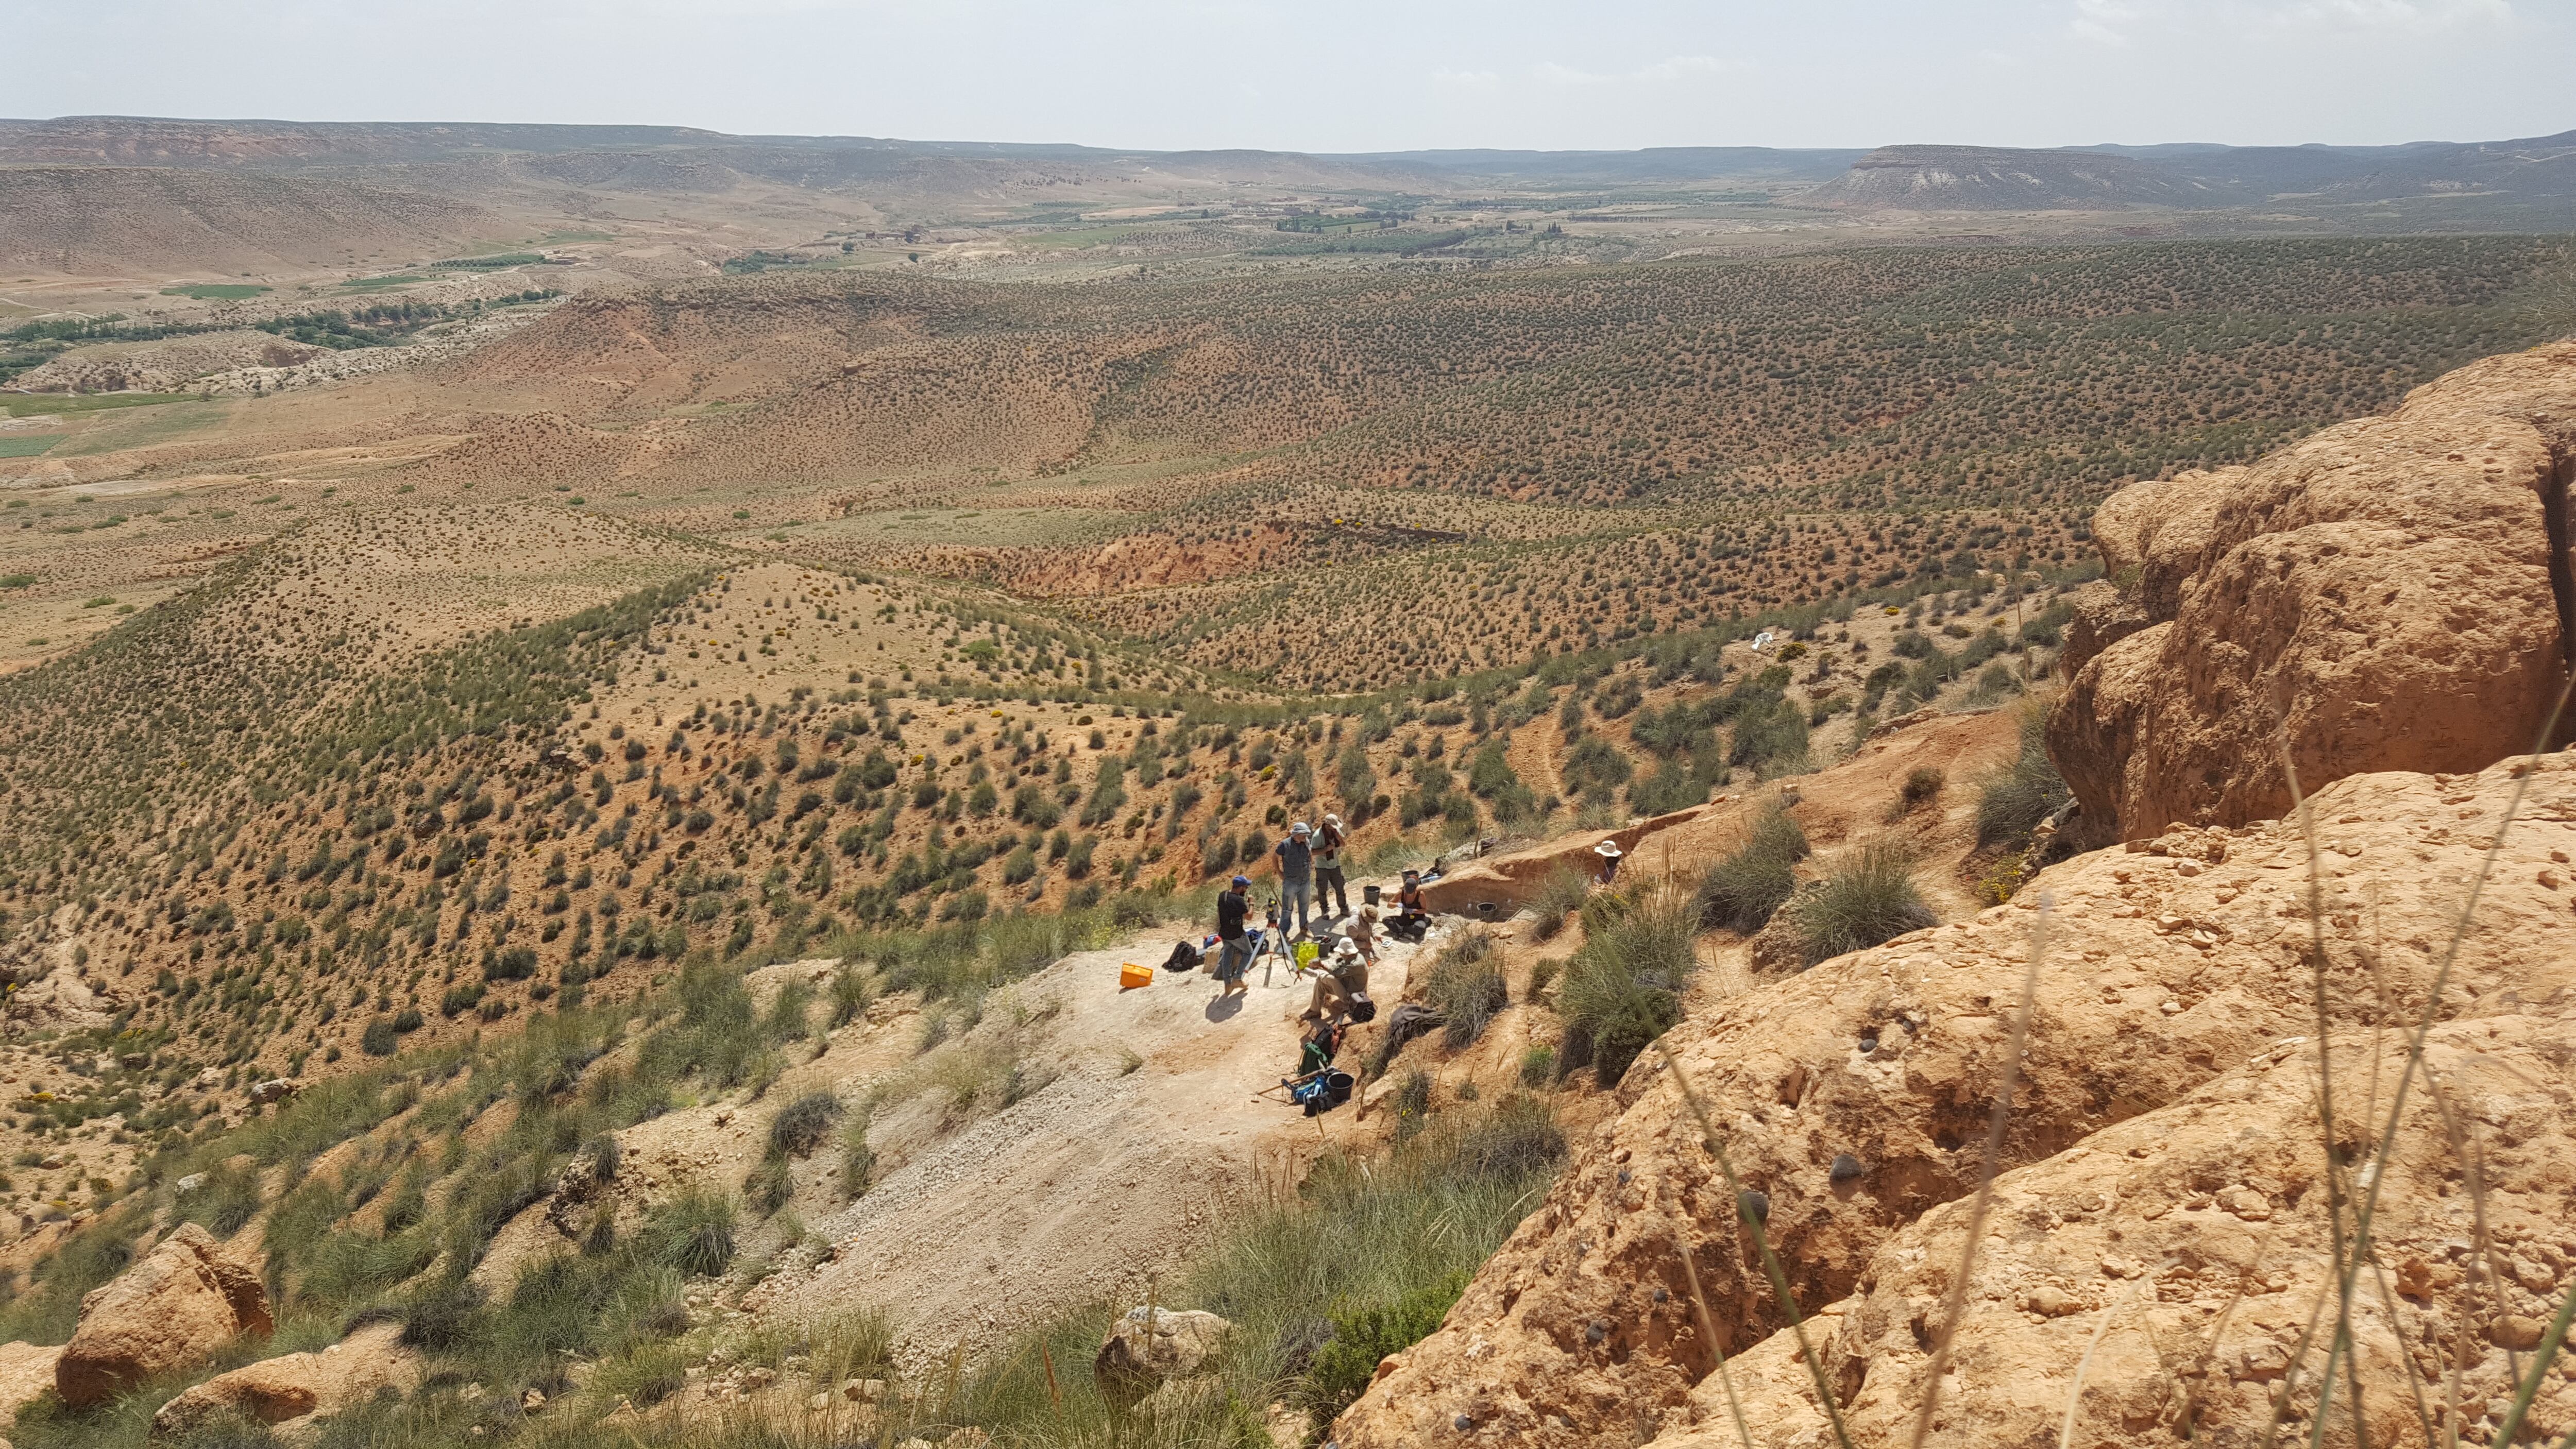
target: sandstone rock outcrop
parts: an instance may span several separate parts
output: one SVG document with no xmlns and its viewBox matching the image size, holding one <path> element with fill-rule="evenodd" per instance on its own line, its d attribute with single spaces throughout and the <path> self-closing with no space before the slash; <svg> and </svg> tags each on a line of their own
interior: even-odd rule
<svg viewBox="0 0 2576 1449">
<path fill-rule="evenodd" d="M 100 1403 L 160 1372 L 200 1362 L 243 1333 L 268 1333 L 273 1326 L 258 1271 L 230 1256 L 205 1228 L 188 1222 L 179 1226 L 121 1275 L 84 1296 L 79 1324 L 55 1366 L 55 1388 L 65 1403 L 78 1408 Z"/>
<path fill-rule="evenodd" d="M 1203 1311 L 1180 1311 L 1141 1306 L 1122 1316 L 1111 1328 L 1094 1362 L 1094 1377 L 1104 1394 L 1114 1401 L 1132 1403 L 1158 1391 L 1166 1383 L 1191 1376 L 1216 1353 L 1233 1325 L 1221 1316 Z"/>
<path fill-rule="evenodd" d="M 2151 839 L 2173 822 L 2230 826 L 2285 814 L 2291 798 L 2283 745 L 2307 789 L 2366 770 L 2466 771 L 2532 747 L 2570 668 L 2569 488 L 2576 483 L 2576 342 L 2482 360 L 2414 391 L 2392 415 L 2343 422 L 2248 466 L 2131 485 L 2103 504 L 2095 528 L 2110 580 L 2085 591 L 2064 659 L 2072 684 L 2051 719 L 2049 748 L 2097 838 Z"/>
<path fill-rule="evenodd" d="M 55 1386 L 55 1364 L 63 1351 L 60 1346 L 41 1346 L 23 1342 L 0 1343 L 0 1432 L 12 1428 L 17 1412 Z"/>
<path fill-rule="evenodd" d="M 2336 1281 L 2315 1042 L 2269 1051 L 2176 1104 L 2100 1132 L 2076 1149 L 1999 1178 L 1930 1445 L 2055 1443 L 2073 1400 L 2075 1444 L 2263 1443 L 2284 1379 L 2298 1375 L 2278 1441 L 2307 1443 L 2324 1339 L 2299 1340 Z M 2576 1153 L 2576 991 L 2544 1004 L 2436 1027 L 2392 1153 L 2367 1151 L 2381 1114 L 2337 1130 L 2356 1145 L 2347 1194 L 2382 1176 L 2372 1238 L 2388 1278 L 2361 1286 L 2352 1321 L 2371 1445 L 2417 1442 L 2422 1434 L 2410 1373 L 2440 1425 L 2454 1405 L 2471 1442 L 2489 1441 L 2516 1383 L 2511 1350 L 2531 1347 L 2576 1272 L 2576 1187 L 2565 1165 Z M 1936 1321 L 1962 1256 L 1969 1204 L 1939 1207 L 1878 1250 L 1856 1295 L 1813 1323 L 1810 1337 L 1856 1446 L 1907 1445 L 1929 1380 L 1927 1308 Z M 1813 1376 L 1784 1332 L 1700 1384 L 1687 1411 L 1697 1424 L 1654 1440 L 1656 1449 L 1730 1449 L 1742 1442 L 1724 1393 L 1730 1381 L 1756 1445 L 1830 1442 Z M 2330 1039 L 2339 1110 L 2387 1109 L 2398 1037 L 2358 1033 Z M 2550 1373 L 2527 1421 L 2547 1443 L 2576 1427 L 2576 1378 Z M 2452 1143 L 2461 1127 L 2474 1135 L 2482 1201 L 2473 1201 Z M 2325 1443 L 2355 1444 L 2341 1395 Z"/>
<path fill-rule="evenodd" d="M 175 1396 L 154 1415 L 151 1434 L 154 1439 L 182 1439 L 212 1416 L 227 1410 L 268 1425 L 318 1429 L 319 1420 L 363 1404 L 384 1387 L 406 1388 L 416 1379 L 417 1356 L 399 1346 L 400 1325 L 387 1323 L 367 1326 L 341 1342 L 317 1351 L 282 1355 L 220 1374 Z"/>
<path fill-rule="evenodd" d="M 1746 1186 L 1768 1195 L 1768 1227 L 1801 1304 L 1827 1305 L 1865 1291 L 1872 1257 L 1934 1209 L 1970 1194 L 2044 895 L 2055 900 L 2035 977 L 2033 1023 L 2003 1165 L 2046 1164 L 2108 1128 L 2177 1103 L 2221 1075 L 2316 1030 L 2306 838 L 2293 823 L 2177 830 L 2135 847 L 2084 855 L 2046 870 L 2008 906 L 1826 963 L 1686 1021 L 1668 1037 Z M 1542 1446 L 1635 1444 L 1641 1428 L 1686 1429 L 1716 1354 L 1753 1350 L 1783 1322 L 1672 1075 L 1650 1053 L 1621 1086 L 1625 1104 L 1471 1284 L 1440 1330 L 1391 1362 L 1330 1435 L 1346 1448 L 1500 1441 Z M 2316 794 L 2328 1022 L 2336 1032 L 2381 1027 L 2422 1011 L 2468 885 L 2518 789 L 2528 788 L 2441 1004 L 2451 1017 L 2495 1017 L 2576 983 L 2576 755 L 2512 760 L 2469 777 L 2381 773 L 2348 778 Z M 1706 1342 L 1692 1309 L 1694 1276 L 1722 1342 Z"/>
</svg>

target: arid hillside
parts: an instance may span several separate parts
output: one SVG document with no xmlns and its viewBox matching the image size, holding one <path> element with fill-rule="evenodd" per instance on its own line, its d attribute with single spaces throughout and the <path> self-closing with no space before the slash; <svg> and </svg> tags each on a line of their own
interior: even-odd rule
<svg viewBox="0 0 2576 1449">
<path fill-rule="evenodd" d="M 1764 190 L 1643 224 L 1611 193 L 1441 196 L 1464 162 L 748 139 L 653 128 L 311 127 L 119 120 L 0 124 L 52 263 L 0 287 L 0 1428 L 17 1449 L 343 1449 L 483 1445 L 971 1449 L 1920 1444 L 2303 1441 L 2383 1449 L 2576 1428 L 2550 1338 L 2576 1254 L 2553 1114 L 2567 1106 L 2567 663 L 2576 628 L 2576 254 L 2562 235 L 2205 238 L 2177 232 L 2179 159 L 1895 148 L 1806 211 L 1872 244 L 1703 243 L 1820 173 L 1764 159 Z M 1231 874 L 1275 898 L 1283 836 L 1336 816 L 1356 905 L 1423 869 L 1430 919 L 1375 938 L 1366 1003 L 1274 954 L 1234 993 L 1191 962 Z M 1918 246 L 1942 207 L 2024 219 Z"/>
<path fill-rule="evenodd" d="M 139 167 L 0 167 L 0 252 L 12 269 L 85 276 L 114 275 L 147 278 L 212 271 L 225 276 L 315 266 L 350 266 L 450 251 L 515 231 L 496 214 L 469 201 L 351 180 Z"/>
<path fill-rule="evenodd" d="M 172 541 L 263 514 L 239 502 L 544 496 L 812 566 L 926 573 L 1053 601 L 1099 628 L 1151 641 L 1198 670 L 1325 694 L 1400 684 L 1875 590 L 2080 567 L 2091 505 L 2123 480 L 2239 463 L 2318 427 L 2386 407 L 2442 367 L 2564 327 L 2561 243 L 2502 239 L 2146 245 L 2068 250 L 1890 251 L 1392 278 L 1314 273 L 1047 287 L 795 272 L 492 306 L 478 300 L 363 325 L 424 342 L 227 375 L 214 405 L 152 400 L 122 427 L 29 401 L 0 478 L 124 494 L 69 515 L 132 516 L 135 494 L 193 501 L 146 531 Z M 307 371 L 417 350 L 417 360 L 340 382 Z M 81 586 L 50 556 L 28 561 L 40 590 Z"/>
</svg>

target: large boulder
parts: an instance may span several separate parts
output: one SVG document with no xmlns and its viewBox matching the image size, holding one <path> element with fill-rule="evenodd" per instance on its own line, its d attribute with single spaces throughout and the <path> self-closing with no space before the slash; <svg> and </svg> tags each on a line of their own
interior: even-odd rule
<svg viewBox="0 0 2576 1449">
<path fill-rule="evenodd" d="M 2305 789 L 2370 770 L 2470 771 L 2532 746 L 2570 667 L 2569 487 L 2576 482 L 2576 342 L 2480 361 L 2414 391 L 2392 415 L 2344 422 L 2247 466 L 2136 484 L 2112 496 L 2095 520 L 2109 581 L 2083 592 L 2064 658 L 2071 685 L 2050 720 L 2049 752 L 2073 789 L 2092 838 L 2152 839 L 2174 822 L 2231 826 L 2287 814 L 2292 796 L 2284 752 Z"/>
<path fill-rule="evenodd" d="M 182 1439 L 217 1413 L 228 1411 L 269 1425 L 317 1428 L 319 1420 L 365 1403 L 383 1388 L 407 1388 L 416 1378 L 416 1355 L 400 1347 L 400 1325 L 387 1323 L 364 1327 L 343 1341 L 316 1352 L 291 1353 L 234 1369 L 187 1389 L 166 1403 L 153 1417 L 151 1438 Z"/>
<path fill-rule="evenodd" d="M 1696 1013 L 1667 1035 L 1746 1189 L 1763 1194 L 1767 1227 L 1800 1304 L 1828 1305 L 1864 1291 L 1875 1255 L 1933 1210 L 1971 1194 L 2045 895 L 2055 901 L 2035 975 L 2034 1015 L 2003 1166 L 2045 1163 L 2110 1127 L 2181 1101 L 2220 1075 L 2317 1029 L 2316 974 L 2309 961 L 2308 843 L 2294 825 L 2177 830 L 2130 850 L 2096 852 L 2050 867 L 2007 906 L 1829 962 Z M 1621 1106 L 1472 1282 L 1440 1330 L 1390 1362 L 1329 1435 L 1345 1449 L 1498 1442 L 1564 1449 L 1637 1443 L 1638 1431 L 1694 1424 L 1693 1395 L 1723 1353 L 1750 1351 L 1785 1323 L 1693 1116 L 1659 1057 L 1649 1053 L 1620 1085 Z M 2445 991 L 2446 1015 L 2501 1017 L 2576 982 L 2576 755 L 2510 761 L 2470 777 L 2382 774 L 2350 777 L 2318 793 L 2327 1015 L 2336 1030 L 2358 1030 L 2423 1011 L 2463 896 L 2517 788 L 2529 788 Z M 1704 1295 L 1718 1342 L 1700 1332 L 1693 1295 Z"/>
<path fill-rule="evenodd" d="M 56 1363 L 54 1384 L 64 1403 L 78 1408 L 101 1403 L 159 1373 L 201 1362 L 243 1333 L 267 1334 L 273 1326 L 259 1274 L 254 1268 L 230 1256 L 205 1228 L 190 1222 L 176 1229 L 121 1275 L 84 1296 L 78 1327 Z"/>
<path fill-rule="evenodd" d="M 1117 1403 L 1134 1403 L 1156 1392 L 1166 1383 L 1193 1375 L 1218 1352 L 1232 1323 L 1218 1315 L 1203 1311 L 1180 1311 L 1140 1305 L 1113 1323 L 1094 1361 L 1094 1377 L 1104 1396 Z"/>
</svg>

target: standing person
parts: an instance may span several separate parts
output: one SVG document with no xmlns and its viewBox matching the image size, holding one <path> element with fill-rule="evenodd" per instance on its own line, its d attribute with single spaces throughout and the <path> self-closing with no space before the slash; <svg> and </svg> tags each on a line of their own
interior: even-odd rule
<svg viewBox="0 0 2576 1449">
<path fill-rule="evenodd" d="M 1289 908 L 1294 905 L 1297 936 L 1309 936 L 1310 914 L 1314 899 L 1312 871 L 1313 857 L 1310 826 L 1302 820 L 1292 825 L 1289 835 L 1274 848 L 1279 863 L 1282 896 L 1280 925 L 1284 933 Z"/>
<path fill-rule="evenodd" d="M 1341 853 L 1346 843 L 1343 824 L 1337 814 L 1327 813 L 1312 843 L 1315 872 L 1315 898 L 1318 911 L 1322 911 L 1328 898 L 1331 903 L 1330 918 L 1336 920 L 1350 915 Z"/>
<path fill-rule="evenodd" d="M 1223 985 L 1222 996 L 1249 989 L 1244 980 L 1251 958 L 1251 944 L 1246 927 L 1249 909 L 1247 894 L 1249 879 L 1239 874 L 1232 878 L 1227 889 L 1216 898 L 1217 932 L 1220 939 L 1220 956 L 1215 975 Z"/>
</svg>

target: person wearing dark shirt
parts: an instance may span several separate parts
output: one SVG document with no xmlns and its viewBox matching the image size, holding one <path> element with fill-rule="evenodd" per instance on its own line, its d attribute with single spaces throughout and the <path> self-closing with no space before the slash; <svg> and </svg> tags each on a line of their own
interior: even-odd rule
<svg viewBox="0 0 2576 1449">
<path fill-rule="evenodd" d="M 1215 975 L 1223 985 L 1223 994 L 1230 995 L 1249 988 L 1243 983 L 1253 954 L 1246 928 L 1249 910 L 1247 895 L 1249 880 L 1237 874 L 1217 899 L 1217 933 L 1221 942 L 1220 956 Z"/>
</svg>

